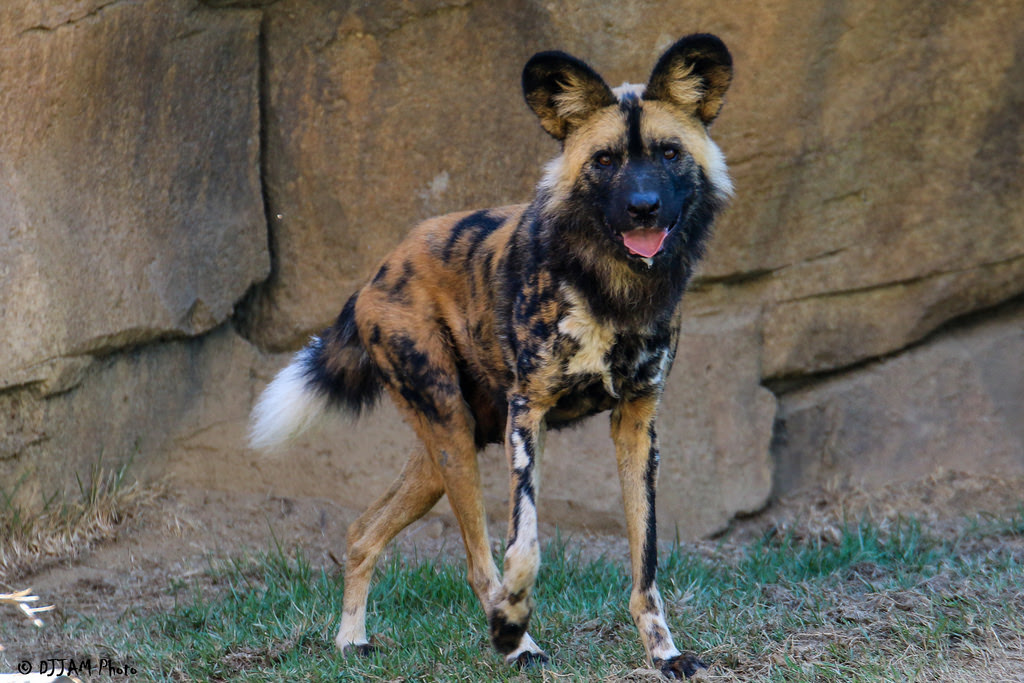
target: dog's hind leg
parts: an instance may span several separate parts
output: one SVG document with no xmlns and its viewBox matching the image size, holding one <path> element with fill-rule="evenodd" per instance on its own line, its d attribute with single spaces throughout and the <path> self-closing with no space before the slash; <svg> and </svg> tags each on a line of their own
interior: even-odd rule
<svg viewBox="0 0 1024 683">
<path fill-rule="evenodd" d="M 344 652 L 354 650 L 367 655 L 372 649 L 367 640 L 365 628 L 365 615 L 370 582 L 376 561 L 384 548 L 400 531 L 429 511 L 444 493 L 444 486 L 438 470 L 421 446 L 414 451 L 399 476 L 386 493 L 349 526 L 344 588 L 342 621 L 336 639 L 336 646 Z"/>
<path fill-rule="evenodd" d="M 629 607 L 649 659 L 668 678 L 688 678 L 704 665 L 693 654 L 682 654 L 675 646 L 664 615 L 664 605 L 655 581 L 658 558 L 655 500 L 659 460 L 654 423 L 658 397 L 650 396 L 622 403 L 613 411 L 611 419 L 612 435 L 615 445 L 626 520 L 631 559 L 632 588 Z"/>
</svg>

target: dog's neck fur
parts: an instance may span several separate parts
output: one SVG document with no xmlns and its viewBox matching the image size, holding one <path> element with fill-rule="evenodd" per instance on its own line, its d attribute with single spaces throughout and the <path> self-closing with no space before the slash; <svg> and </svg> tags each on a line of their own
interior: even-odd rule
<svg viewBox="0 0 1024 683">
<path fill-rule="evenodd" d="M 699 207 L 689 212 L 681 229 L 686 230 L 686 239 L 675 242 L 670 253 L 648 266 L 641 261 L 627 261 L 614 252 L 612 243 L 593 237 L 604 229 L 587 216 L 559 215 L 541 191 L 522 216 L 512 248 L 517 253 L 513 259 L 523 283 L 530 270 L 545 269 L 558 280 L 553 285 L 567 284 L 581 294 L 595 318 L 607 322 L 620 329 L 649 329 L 667 322 L 673 315 L 703 251 L 703 246 L 716 207 Z"/>
</svg>

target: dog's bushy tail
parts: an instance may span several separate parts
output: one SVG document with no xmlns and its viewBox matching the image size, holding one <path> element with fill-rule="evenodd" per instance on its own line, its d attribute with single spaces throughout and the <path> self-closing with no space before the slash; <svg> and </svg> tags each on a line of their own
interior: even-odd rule
<svg viewBox="0 0 1024 683">
<path fill-rule="evenodd" d="M 249 443 L 253 448 L 268 449 L 278 446 L 306 430 L 332 409 L 341 409 L 357 415 L 365 408 L 372 408 L 379 399 L 383 387 L 379 370 L 368 354 L 359 336 L 355 320 L 355 303 L 357 295 L 353 295 L 344 306 L 335 323 L 296 354 L 290 364 L 280 371 L 264 391 L 252 411 L 249 429 Z"/>
</svg>

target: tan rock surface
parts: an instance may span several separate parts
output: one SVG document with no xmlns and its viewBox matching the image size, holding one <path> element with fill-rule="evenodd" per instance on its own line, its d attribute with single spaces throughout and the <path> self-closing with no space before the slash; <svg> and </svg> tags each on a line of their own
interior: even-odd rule
<svg viewBox="0 0 1024 683">
<path fill-rule="evenodd" d="M 776 494 L 783 495 L 799 487 L 818 485 L 850 485 L 873 489 L 892 482 L 920 478 L 942 468 L 980 474 L 1004 473 L 1015 476 L 1024 473 L 1024 332 L 1024 309 L 1019 305 L 999 317 L 945 335 L 889 359 L 781 396 L 773 453 L 778 465 Z"/>
<path fill-rule="evenodd" d="M 718 131 L 736 177 L 737 201 L 720 226 L 703 272 L 708 281 L 726 283 L 706 305 L 717 307 L 758 300 L 766 305 L 764 376 L 788 376 L 841 367 L 903 348 L 955 316 L 1000 302 L 1024 290 L 1024 53 L 1024 4 L 994 1 L 983 6 L 902 2 L 812 7 L 779 2 L 746 8 L 740 34 L 734 40 L 740 72 Z"/>
<path fill-rule="evenodd" d="M 242 449 L 238 434 L 226 435 L 232 422 L 243 420 L 255 391 L 252 372 L 265 361 L 257 351 L 225 325 L 214 331 L 198 338 L 170 341 L 112 354 L 80 370 L 75 386 L 41 399 L 36 386 L 0 392 L 0 479 L 9 485 L 23 474 L 29 475 L 20 493 L 29 498 L 61 488 L 75 488 L 75 474 L 85 477 L 97 464 L 112 470 L 131 459 L 134 475 L 162 476 L 167 472 L 169 455 L 183 449 L 196 433 L 206 434 L 204 457 L 216 460 Z M 218 482 L 210 479 L 209 485 L 216 489 Z M 213 451 L 214 444 L 224 452 Z"/>
<path fill-rule="evenodd" d="M 0 389 L 49 378 L 58 366 L 86 364 L 88 355 L 168 336 L 200 334 L 227 319 L 248 287 L 266 276 L 269 266 L 259 175 L 257 12 L 212 12 L 192 1 L 38 3 L 34 0 L 13 0 L 0 9 L 0 310 L 5 340 L 0 349 Z"/>
<path fill-rule="evenodd" d="M 718 32 L 734 52 L 738 75 L 714 132 L 733 167 L 738 197 L 720 224 L 703 272 L 704 289 L 692 296 L 694 310 L 765 305 L 765 377 L 789 376 L 841 367 L 904 347 L 955 316 L 1002 301 L 1024 290 L 1024 61 L 1015 46 L 1024 40 L 1024 6 L 1008 0 L 986 3 L 984 8 L 944 5 L 937 11 L 913 2 L 821 7 L 782 2 L 746 3 L 727 12 L 694 3 L 654 3 L 637 12 L 596 2 L 525 8 L 515 3 L 430 3 L 400 10 L 374 6 L 345 9 L 305 0 L 276 3 L 269 13 L 268 183 L 278 267 L 251 312 L 246 334 L 268 348 L 290 348 L 328 322 L 344 300 L 416 220 L 441 212 L 528 199 L 543 164 L 555 152 L 520 101 L 518 78 L 522 61 L 535 50 L 557 47 L 587 59 L 613 83 L 644 80 L 657 53 L 679 34 L 698 29 Z"/>
</svg>

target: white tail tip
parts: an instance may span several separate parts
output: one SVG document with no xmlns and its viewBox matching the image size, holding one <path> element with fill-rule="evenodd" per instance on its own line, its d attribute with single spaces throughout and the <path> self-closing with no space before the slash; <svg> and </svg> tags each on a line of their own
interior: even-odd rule
<svg viewBox="0 0 1024 683">
<path fill-rule="evenodd" d="M 312 350 L 307 347 L 298 352 L 291 363 L 279 372 L 271 383 L 267 386 L 254 407 L 251 415 L 248 435 L 249 445 L 254 449 L 269 450 L 282 445 L 312 426 L 328 407 L 328 398 L 310 386 L 307 371 Z"/>
</svg>

